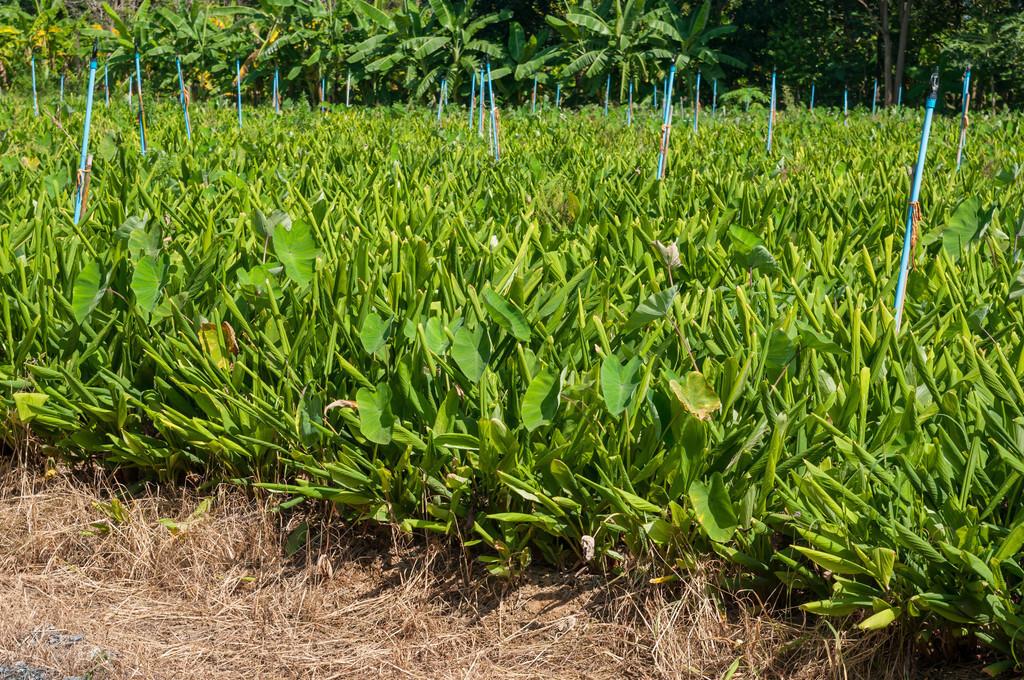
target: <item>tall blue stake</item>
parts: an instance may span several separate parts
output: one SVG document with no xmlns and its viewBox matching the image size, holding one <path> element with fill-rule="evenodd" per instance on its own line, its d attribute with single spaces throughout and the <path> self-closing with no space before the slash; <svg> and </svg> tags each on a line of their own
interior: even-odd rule
<svg viewBox="0 0 1024 680">
<path fill-rule="evenodd" d="M 773 67 L 771 86 L 770 107 L 767 140 L 767 152 L 770 153 L 772 149 L 773 134 L 776 105 L 776 72 Z"/>
<path fill-rule="evenodd" d="M 241 88 L 241 84 L 240 63 L 238 59 L 236 59 L 236 95 L 238 119 L 239 128 L 242 128 L 243 118 L 242 111 Z"/>
<path fill-rule="evenodd" d="M 848 126 L 848 87 L 844 85 L 843 102 L 843 107 L 844 123 Z"/>
<path fill-rule="evenodd" d="M 897 107 L 901 107 L 902 105 L 903 91 L 904 88 L 902 82 L 899 86 L 898 90 L 898 94 Z"/>
<path fill-rule="evenodd" d="M 713 79 L 713 89 L 712 112 L 713 117 L 716 113 L 717 109 L 717 79 Z"/>
<path fill-rule="evenodd" d="M 627 126 L 632 126 L 633 101 L 633 94 L 634 84 L 631 79 L 628 88 L 628 97 L 627 120 Z"/>
<path fill-rule="evenodd" d="M 280 114 L 281 110 L 280 105 L 280 92 L 279 71 L 278 67 L 275 67 L 273 86 L 274 102 L 274 107 L 275 113 Z"/>
<path fill-rule="evenodd" d="M 969 110 L 970 96 L 969 90 L 971 75 L 971 68 L 969 64 L 965 72 L 962 88 L 962 113 L 956 164 L 956 170 L 960 169 L 964 150 L 969 122 L 968 114 Z"/>
<path fill-rule="evenodd" d="M 441 124 L 442 108 L 443 110 L 444 100 L 445 81 L 443 78 L 439 92 L 437 111 L 437 122 L 439 126 Z"/>
<path fill-rule="evenodd" d="M 925 115 L 911 190 L 906 216 L 905 230 L 895 300 L 895 325 L 897 333 L 901 326 L 905 299 L 907 278 L 912 255 L 912 246 L 915 238 L 916 223 L 920 217 L 920 209 L 918 203 L 933 115 L 937 100 L 939 85 L 938 71 L 931 76 L 930 91 L 925 102 Z"/>
<path fill-rule="evenodd" d="M 32 87 L 33 97 L 34 116 L 39 116 L 39 110 L 37 94 L 36 75 L 35 68 L 34 55 L 31 55 L 31 62 Z"/>
<path fill-rule="evenodd" d="M 493 89 L 493 82 L 489 60 L 487 63 L 487 80 L 490 103 L 490 110 L 491 132 L 493 147 L 496 161 L 500 161 L 500 142 L 498 128 L 497 112 Z"/>
<path fill-rule="evenodd" d="M 484 130 L 484 113 L 486 106 L 485 93 L 484 70 L 481 68 L 479 75 L 479 90 L 478 133 L 482 138 Z"/>
<path fill-rule="evenodd" d="M 662 132 L 658 163 L 657 174 L 656 178 L 661 181 L 665 175 L 667 156 L 669 145 L 671 125 L 670 126 L 671 108 L 671 95 L 676 69 L 674 64 L 670 67 L 670 72 L 666 82 L 666 86 L 663 110 L 663 121 Z"/>
<path fill-rule="evenodd" d="M 142 92 L 141 67 L 140 54 L 136 43 L 135 54 L 135 59 L 136 71 L 135 78 L 136 90 L 138 97 L 138 108 L 137 106 L 140 138 L 140 147 L 142 155 L 146 156 L 146 137 L 144 108 Z"/>
<path fill-rule="evenodd" d="M 326 90 L 326 78 L 322 76 L 321 81 L 321 112 L 326 112 L 326 97 L 327 99 Z"/>
<path fill-rule="evenodd" d="M 188 140 L 191 141 L 191 132 L 188 106 L 183 79 L 182 71 L 180 62 L 180 58 L 176 57 L 176 64 L 179 83 L 179 94 L 180 104 L 182 108 L 184 121 Z"/>
<path fill-rule="evenodd" d="M 531 113 L 535 113 L 536 111 L 537 94 L 538 82 L 538 77 L 535 75 L 533 79 L 533 84 L 531 100 Z"/>
<path fill-rule="evenodd" d="M 472 131 L 476 101 L 476 73 L 475 69 L 472 75 L 470 92 L 471 96 L 468 125 L 469 130 Z"/>
<path fill-rule="evenodd" d="M 699 70 L 696 79 L 693 114 L 693 131 L 695 134 L 698 130 L 698 123 L 700 104 L 700 96 L 701 74 Z"/>
<path fill-rule="evenodd" d="M 65 75 L 63 72 L 60 77 L 60 87 L 59 102 L 61 106 L 63 106 L 64 98 L 64 89 Z"/>
<path fill-rule="evenodd" d="M 105 60 L 104 71 L 104 80 L 105 100 L 105 104 L 108 109 L 109 107 L 109 93 L 108 70 L 108 65 Z"/>
<path fill-rule="evenodd" d="M 657 100 L 657 88 L 656 84 L 652 83 L 652 108 L 656 111 L 658 107 Z"/>
<path fill-rule="evenodd" d="M 812 85 L 810 99 L 810 111 L 814 111 L 815 97 L 816 89 L 815 84 L 812 80 Z"/>
<path fill-rule="evenodd" d="M 560 109 L 561 93 L 561 85 L 559 82 L 556 86 L 556 109 Z"/>
<path fill-rule="evenodd" d="M 604 102 L 604 115 L 607 116 L 608 115 L 610 92 L 611 78 L 611 74 L 607 74 L 606 87 Z"/>
<path fill-rule="evenodd" d="M 878 92 L 878 81 L 875 77 L 873 86 L 872 109 L 872 115 L 875 115 L 876 111 Z"/>
<path fill-rule="evenodd" d="M 78 225 L 81 215 L 82 206 L 87 180 L 87 167 L 88 149 L 93 100 L 93 89 L 95 85 L 95 77 L 97 66 L 98 39 L 94 39 L 93 49 L 90 62 L 89 85 L 87 92 L 86 110 L 81 148 L 78 181 L 74 209 L 74 224 Z"/>
</svg>

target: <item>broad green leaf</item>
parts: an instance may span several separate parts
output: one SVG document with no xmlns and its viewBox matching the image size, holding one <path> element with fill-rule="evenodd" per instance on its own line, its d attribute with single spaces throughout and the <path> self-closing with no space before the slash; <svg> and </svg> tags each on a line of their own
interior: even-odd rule
<svg viewBox="0 0 1024 680">
<path fill-rule="evenodd" d="M 474 383 L 480 380 L 490 358 L 490 345 L 486 335 L 481 327 L 471 330 L 463 325 L 456 333 L 450 354 L 462 372 Z"/>
<path fill-rule="evenodd" d="M 286 275 L 293 281 L 303 287 L 307 286 L 313 279 L 314 265 L 318 255 L 310 226 L 305 221 L 295 221 L 288 227 L 283 223 L 274 229 L 272 240 L 275 254 L 284 267 Z"/>
<path fill-rule="evenodd" d="M 603 359 L 600 371 L 602 396 L 609 411 L 613 416 L 617 416 L 625 410 L 639 382 L 641 360 L 639 356 L 635 356 L 628 362 L 623 365 L 615 354 L 609 354 Z"/>
<path fill-rule="evenodd" d="M 627 333 L 642 327 L 654 320 L 662 318 L 669 312 L 678 289 L 675 285 L 653 294 L 641 303 L 628 319 L 623 332 Z"/>
<path fill-rule="evenodd" d="M 489 316 L 505 330 L 509 332 L 517 339 L 523 342 L 528 342 L 531 337 L 531 329 L 522 313 L 511 303 L 491 289 L 486 289 L 482 295 L 482 301 Z"/>
<path fill-rule="evenodd" d="M 694 507 L 695 517 L 709 538 L 716 542 L 727 542 L 737 530 L 738 522 L 734 507 L 727 490 L 721 473 L 715 472 L 711 477 L 709 486 L 696 479 L 691 485 L 689 491 L 689 498 Z"/>
<path fill-rule="evenodd" d="M 546 368 L 533 377 L 522 400 L 521 415 L 524 424 L 530 432 L 540 427 L 551 423 L 557 411 L 561 395 L 561 377 Z"/>
<path fill-rule="evenodd" d="M 36 418 L 38 411 L 49 398 L 49 395 L 41 393 L 18 392 L 13 395 L 18 420 L 24 423 L 28 423 Z"/>
<path fill-rule="evenodd" d="M 102 299 L 106 291 L 101 280 L 100 262 L 91 259 L 83 268 L 76 278 L 72 295 L 72 308 L 75 320 L 80 324 L 84 323 L 92 312 Z"/>
<path fill-rule="evenodd" d="M 132 276 L 131 288 L 135 298 L 135 303 L 145 318 L 149 318 L 159 301 L 167 269 L 167 257 L 162 255 L 145 255 L 136 262 Z"/>
<path fill-rule="evenodd" d="M 367 317 L 359 331 L 360 342 L 367 353 L 372 355 L 377 353 L 386 343 L 390 333 L 393 321 L 391 318 L 385 319 L 381 317 L 375 312 L 371 312 Z"/>
<path fill-rule="evenodd" d="M 386 384 L 380 384 L 374 389 L 363 387 L 358 390 L 356 401 L 358 405 L 360 430 L 365 438 L 372 442 L 383 445 L 389 444 L 392 440 L 392 433 L 395 422 L 395 418 L 391 409 L 392 392 Z"/>
<path fill-rule="evenodd" d="M 963 251 L 969 243 L 976 239 L 991 218 L 992 212 L 982 210 L 980 196 L 971 196 L 960 203 L 942 232 L 942 241 L 943 249 L 955 260 L 959 259 Z"/>
</svg>

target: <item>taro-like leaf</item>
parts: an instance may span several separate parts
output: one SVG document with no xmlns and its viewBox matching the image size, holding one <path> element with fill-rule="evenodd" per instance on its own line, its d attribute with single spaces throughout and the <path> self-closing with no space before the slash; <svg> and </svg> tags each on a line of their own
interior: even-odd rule
<svg viewBox="0 0 1024 680">
<path fill-rule="evenodd" d="M 392 325 L 392 318 L 384 319 L 375 312 L 371 312 L 367 317 L 359 331 L 359 335 L 360 341 L 365 351 L 369 354 L 376 354 L 386 343 L 389 336 Z"/>
<path fill-rule="evenodd" d="M 690 371 L 682 383 L 675 380 L 669 382 L 670 390 L 688 412 L 701 420 L 708 420 L 713 413 L 721 408 L 721 402 L 713 387 L 700 372 Z"/>
<path fill-rule="evenodd" d="M 451 355 L 462 372 L 474 383 L 479 381 L 483 374 L 490 356 L 490 345 L 486 335 L 481 327 L 471 330 L 464 326 L 456 332 L 451 351 Z"/>
<path fill-rule="evenodd" d="M 637 355 L 624 365 L 614 354 L 609 354 L 603 359 L 601 367 L 601 389 L 605 404 L 611 414 L 616 417 L 623 412 L 628 405 L 638 384 L 641 365 L 641 358 Z"/>
<path fill-rule="evenodd" d="M 624 329 L 626 333 L 642 327 L 654 320 L 664 317 L 669 311 L 678 289 L 675 285 L 653 294 L 639 304 L 637 308 L 629 318 Z"/>
<path fill-rule="evenodd" d="M 424 325 L 424 333 L 427 347 L 433 354 L 442 355 L 449 349 L 450 341 L 445 332 L 444 327 L 440 319 L 436 317 L 431 317 Z"/>
<path fill-rule="evenodd" d="M 528 342 L 531 337 L 531 329 L 523 314 L 511 303 L 491 289 L 486 289 L 482 295 L 482 299 L 486 313 L 500 326 L 522 342 Z"/>
<path fill-rule="evenodd" d="M 75 281 L 72 294 L 72 308 L 75 320 L 80 324 L 84 323 L 91 313 L 99 303 L 106 291 L 102 279 L 99 261 L 92 260 L 85 265 L 78 275 Z"/>
<path fill-rule="evenodd" d="M 131 282 L 131 288 L 135 299 L 135 303 L 145 318 L 149 318 L 158 303 L 164 282 L 164 278 L 167 270 L 167 257 L 162 255 L 143 255 L 135 264 Z"/>
<path fill-rule="evenodd" d="M 942 232 L 942 242 L 943 248 L 954 260 L 958 260 L 967 245 L 982 235 L 993 214 L 993 209 L 983 210 L 981 206 L 981 199 L 977 196 L 973 196 L 964 200 L 956 209 Z"/>
<path fill-rule="evenodd" d="M 45 403 L 49 399 L 49 395 L 42 393 L 21 392 L 13 394 L 18 420 L 23 423 L 29 423 L 35 418 L 39 410 Z"/>
<path fill-rule="evenodd" d="M 380 384 L 374 389 L 363 387 L 358 390 L 356 399 L 358 406 L 360 429 L 362 433 L 369 441 L 383 445 L 390 443 L 392 439 L 392 432 L 395 421 L 391 408 L 391 389 L 385 384 Z"/>
<path fill-rule="evenodd" d="M 693 506 L 696 518 L 707 535 L 711 540 L 719 543 L 728 541 L 734 534 L 738 525 L 735 509 L 720 472 L 716 472 L 712 475 L 709 486 L 697 479 L 691 484 L 688 495 Z"/>
<path fill-rule="evenodd" d="M 307 286 L 312 280 L 315 262 L 318 254 L 310 226 L 305 221 L 295 221 L 289 228 L 283 223 L 273 230 L 273 245 L 275 254 L 284 267 L 286 275 L 293 281 L 303 287 Z"/>
<path fill-rule="evenodd" d="M 557 411 L 561 394 L 561 377 L 546 368 L 533 377 L 522 400 L 521 410 L 522 421 L 530 432 L 544 425 L 550 424 Z"/>
</svg>

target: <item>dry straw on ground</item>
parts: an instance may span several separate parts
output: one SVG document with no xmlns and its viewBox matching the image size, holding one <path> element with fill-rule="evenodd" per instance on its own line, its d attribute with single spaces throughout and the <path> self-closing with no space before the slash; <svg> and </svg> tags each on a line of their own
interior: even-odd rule
<svg viewBox="0 0 1024 680">
<path fill-rule="evenodd" d="M 22 661 L 66 675 L 108 678 L 716 678 L 774 678 L 909 677 L 909 654 L 895 637 L 852 638 L 784 619 L 781 613 L 734 600 L 723 609 L 705 577 L 694 575 L 684 587 L 653 587 L 641 579 L 534 570 L 513 584 L 466 572 L 466 562 L 446 549 L 389 533 L 346 528 L 328 518 L 313 525 L 308 546 L 293 559 L 283 557 L 285 537 L 301 518 L 283 519 L 269 504 L 222 487 L 207 510 L 189 521 L 202 499 L 180 489 L 144 489 L 123 503 L 123 514 L 112 520 L 109 501 L 121 493 L 103 476 L 85 480 L 63 473 L 49 477 L 9 472 L 0 482 L 0 664 Z M 174 533 L 161 518 L 183 523 Z"/>
</svg>

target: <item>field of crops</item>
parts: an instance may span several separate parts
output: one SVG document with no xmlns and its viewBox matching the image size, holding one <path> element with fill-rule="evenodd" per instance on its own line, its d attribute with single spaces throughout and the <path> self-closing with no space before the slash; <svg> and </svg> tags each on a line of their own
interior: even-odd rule
<svg viewBox="0 0 1024 680">
<path fill-rule="evenodd" d="M 233 482 L 282 495 L 287 506 L 308 499 L 330 501 L 344 517 L 446 535 L 499 575 L 513 575 L 532 561 L 600 569 L 643 568 L 669 582 L 712 554 L 722 560 L 730 588 L 784 589 L 808 610 L 870 629 L 906 624 L 926 645 L 969 645 L 975 638 L 1003 653 L 1021 652 L 1024 521 L 1024 285 L 1019 234 L 1024 226 L 1024 118 L 975 116 L 964 167 L 954 171 L 959 120 L 936 120 L 921 200 L 922 214 L 902 331 L 894 333 L 893 302 L 910 174 L 920 130 L 919 110 L 853 114 L 847 126 L 833 111 L 784 111 L 776 122 L 772 154 L 765 153 L 766 113 L 703 115 L 698 134 L 676 124 L 666 181 L 654 181 L 661 120 L 647 109 L 627 128 L 624 111 L 503 111 L 500 163 L 458 107 L 449 107 L 439 128 L 435 111 L 398 109 L 247 110 L 241 130 L 233 108 L 194 106 L 188 143 L 176 100 L 148 104 L 148 154 L 140 155 L 134 113 L 119 100 L 96 110 L 91 129 L 95 156 L 85 217 L 73 226 L 73 195 L 82 112 L 33 117 L 31 100 L 6 97 L 0 114 L 0 351 L 0 433 L 12 452 L 32 436 L 54 460 L 99 462 L 165 481 Z"/>
</svg>

